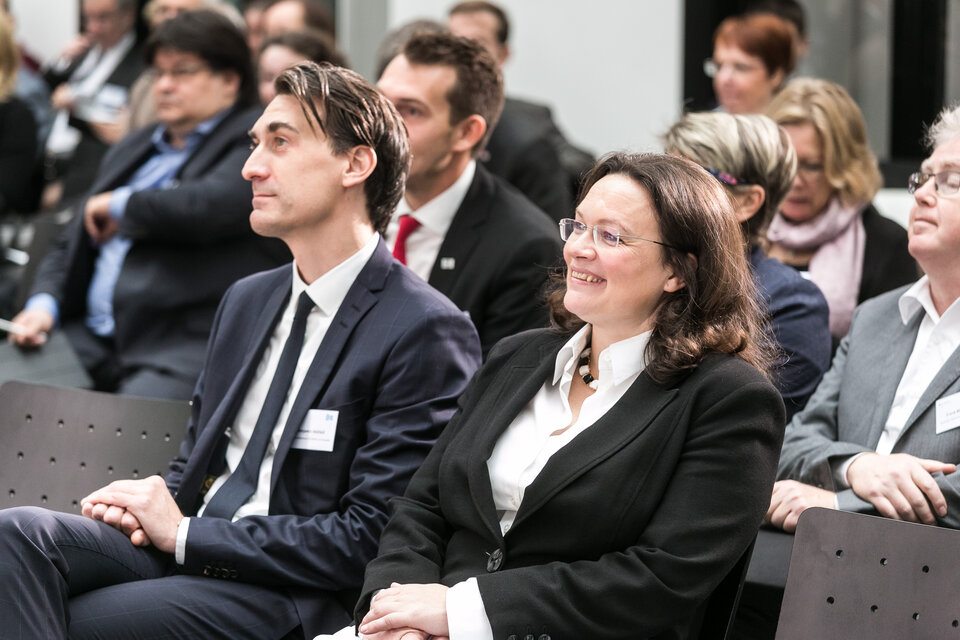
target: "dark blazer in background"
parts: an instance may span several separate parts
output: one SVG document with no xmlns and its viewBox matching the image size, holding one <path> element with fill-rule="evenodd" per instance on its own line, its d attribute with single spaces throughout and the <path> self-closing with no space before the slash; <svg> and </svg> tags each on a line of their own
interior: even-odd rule
<svg viewBox="0 0 960 640">
<path fill-rule="evenodd" d="M 63 198 L 67 199 L 81 196 L 87 193 L 97 174 L 97 170 L 107 151 L 110 147 L 98 137 L 86 121 L 71 115 L 70 124 L 81 133 L 80 141 L 65 167 Z M 130 49 L 104 83 L 128 90 L 146 67 L 142 42 L 136 42 Z M 62 83 L 67 81 L 89 53 L 77 58 L 63 73 L 48 71 L 43 76 L 52 90 Z"/>
<path fill-rule="evenodd" d="M 12 96 L 0 103 L 0 214 L 13 212 L 29 214 L 37 210 L 40 191 L 40 156 L 38 152 L 37 125 L 29 106 L 19 98 Z"/>
<path fill-rule="evenodd" d="M 561 157 L 554 143 L 554 131 L 559 135 L 548 107 L 507 97 L 501 115 L 486 146 L 483 165 L 492 173 L 504 179 L 523 193 L 535 204 L 555 220 L 572 216 L 574 195 L 571 190 L 570 182 L 561 162 Z"/>
<path fill-rule="evenodd" d="M 772 258 L 765 258 L 760 247 L 754 247 L 749 256 L 754 277 L 765 304 L 774 337 L 783 354 L 780 367 L 774 372 L 775 382 L 785 403 L 787 421 L 805 405 L 830 365 L 831 351 L 831 337 L 829 329 L 829 312 L 827 302 L 817 286 L 794 269 Z"/>
<path fill-rule="evenodd" d="M 260 238 L 250 229 L 251 189 L 240 173 L 250 149 L 247 132 L 261 112 L 260 107 L 232 110 L 188 158 L 178 173 L 178 183 L 173 189 L 136 191 L 130 198 L 118 232 L 134 240 L 120 272 L 112 302 L 116 326 L 114 347 L 123 365 L 135 368 L 141 366 L 176 372 L 179 376 L 196 379 L 202 366 L 205 345 L 219 300 L 228 287 L 240 277 L 289 261 L 289 252 L 279 241 Z M 62 324 L 85 322 L 87 293 L 98 253 L 83 225 L 84 202 L 40 266 L 30 293 L 48 292 L 59 301 Z M 155 151 L 151 139 L 154 126 L 130 134 L 108 152 L 90 194 L 102 193 L 122 186 Z"/>
<path fill-rule="evenodd" d="M 694 612 L 751 544 L 768 505 L 782 436 L 783 407 L 777 390 L 752 367 L 730 356 L 710 356 L 677 386 L 656 384 L 643 373 L 609 412 L 553 455 L 526 492 L 511 530 L 501 536 L 486 463 L 499 437 L 554 371 L 556 354 L 568 337 L 543 330 L 512 337 L 497 346 L 458 403 L 460 408 L 404 494 L 392 503 L 390 522 L 382 535 L 379 556 L 368 566 L 356 620 L 366 614 L 371 593 L 394 582 L 453 584 L 475 576 L 495 638 L 541 636 L 598 640 L 685 637 Z"/>
<path fill-rule="evenodd" d="M 901 288 L 866 302 L 855 311 L 849 333 L 841 342 L 832 364 L 804 411 L 796 415 L 787 428 L 779 465 L 778 479 L 792 479 L 834 491 L 833 469 L 847 458 L 858 453 L 875 451 L 887 419 L 895 393 L 914 346 L 923 314 L 922 310 L 917 311 L 906 326 L 901 319 L 897 300 L 907 288 Z M 936 434 L 936 400 L 960 392 L 960 353 L 958 349 L 946 361 L 922 395 L 894 446 L 893 452 L 960 464 L 960 428 Z M 933 475 L 947 502 L 947 515 L 936 519 L 942 525 L 960 529 L 960 473 L 945 475 L 938 473 Z M 872 504 L 861 499 L 850 489 L 840 489 L 838 493 L 839 508 L 850 511 L 874 512 Z"/>
<path fill-rule="evenodd" d="M 273 463 L 269 516 L 249 516 L 232 523 L 220 518 L 191 519 L 182 571 L 286 589 L 296 603 L 306 639 L 341 627 L 356 597 L 366 563 L 375 555 L 378 538 L 387 519 L 387 500 L 401 493 L 454 410 L 456 401 L 481 359 L 474 327 L 451 303 L 391 257 L 382 242 L 356 279 L 326 333 L 292 408 Z M 191 419 L 179 454 L 165 479 L 184 515 L 194 515 L 201 504 L 201 485 L 207 474 L 218 475 L 225 465 L 226 429 L 232 425 L 275 326 L 290 296 L 292 267 L 285 266 L 241 280 L 226 293 L 214 324 L 203 373 L 194 394 Z M 339 411 L 333 452 L 311 451 L 290 448 L 297 431 L 310 408 Z M 338 606 L 340 618 L 323 616 Z"/>
<path fill-rule="evenodd" d="M 446 234 L 428 280 L 430 284 L 448 297 L 461 309 L 467 312 L 477 328 L 484 354 L 501 338 L 528 329 L 548 325 L 548 315 L 542 291 L 550 269 L 560 264 L 561 246 L 558 228 L 549 218 L 522 195 L 478 164 L 473 181 Z"/>
<path fill-rule="evenodd" d="M 908 232 L 898 223 L 885 217 L 871 204 L 864 211 L 862 217 L 865 233 L 865 246 L 862 276 L 857 302 L 861 303 L 871 298 L 891 290 L 916 281 L 920 274 L 919 267 L 908 251 Z"/>
</svg>

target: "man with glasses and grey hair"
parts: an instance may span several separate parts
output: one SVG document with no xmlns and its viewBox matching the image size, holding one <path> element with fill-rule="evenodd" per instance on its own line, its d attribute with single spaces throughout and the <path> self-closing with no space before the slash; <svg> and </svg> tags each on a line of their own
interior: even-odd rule
<svg viewBox="0 0 960 640">
<path fill-rule="evenodd" d="M 848 335 L 842 340 L 831 367 L 802 411 L 787 426 L 778 471 L 766 522 L 791 533 L 801 512 L 813 506 L 876 514 L 900 520 L 960 528 L 960 473 L 955 473 L 960 454 L 960 299 L 960 107 L 944 111 L 927 133 L 932 153 L 909 179 L 908 187 L 915 199 L 909 218 L 909 251 L 926 274 L 915 283 L 868 300 L 856 309 Z M 753 607 L 747 589 L 740 616 Z M 750 637 L 771 637 L 777 621 L 768 634 L 755 634 Z"/>
</svg>

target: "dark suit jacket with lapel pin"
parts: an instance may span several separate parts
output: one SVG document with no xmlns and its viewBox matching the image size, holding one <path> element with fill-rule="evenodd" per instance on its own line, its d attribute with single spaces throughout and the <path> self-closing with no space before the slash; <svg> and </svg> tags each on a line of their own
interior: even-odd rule
<svg viewBox="0 0 960 640">
<path fill-rule="evenodd" d="M 556 224 L 521 194 L 478 164 L 473 181 L 446 234 L 428 280 L 431 285 L 451 299 L 459 308 L 467 312 L 478 329 L 484 356 L 499 339 L 527 329 L 547 326 L 548 316 L 542 291 L 550 269 L 560 264 L 561 244 Z"/>
<path fill-rule="evenodd" d="M 339 629 L 348 617 L 367 562 L 375 555 L 380 533 L 387 519 L 387 500 L 399 495 L 454 411 L 456 400 L 481 359 L 475 329 L 457 308 L 392 258 L 382 242 L 353 284 L 326 334 L 293 405 L 275 457 L 271 484 L 270 515 L 245 517 L 234 523 L 216 517 L 191 519 L 182 571 L 288 589 L 296 604 L 306 638 Z M 222 468 L 227 429 L 232 425 L 270 336 L 290 296 L 292 272 L 290 265 L 244 278 L 228 290 L 220 306 L 193 401 L 192 415 L 179 456 L 172 461 L 166 481 L 184 515 L 194 515 L 200 507 L 205 476 Z M 339 412 L 333 451 L 296 450 L 290 446 L 310 409 Z"/>
<path fill-rule="evenodd" d="M 355 619 L 365 616 L 372 592 L 396 582 L 453 584 L 475 576 L 495 638 L 551 637 L 599 640 L 685 637 L 697 605 L 703 602 L 752 542 L 769 502 L 782 436 L 784 409 L 778 392 L 755 368 L 732 356 L 709 355 L 687 378 L 674 385 L 660 385 L 643 372 L 610 411 L 553 455 L 526 491 L 511 529 L 502 536 L 486 463 L 499 437 L 554 371 L 556 355 L 568 337 L 544 329 L 515 336 L 498 344 L 459 401 L 460 408 L 401 499 L 396 500 L 376 558 L 368 567 Z"/>
<path fill-rule="evenodd" d="M 858 453 L 875 451 L 889 414 L 893 399 L 914 346 L 924 312 L 919 309 L 905 326 L 902 322 L 897 300 L 910 287 L 903 287 L 865 302 L 855 311 L 849 333 L 841 342 L 831 366 L 803 411 L 795 416 L 787 428 L 779 466 L 779 479 L 792 479 L 823 488 L 834 490 L 833 470 L 847 458 Z M 960 427 L 936 434 L 936 400 L 960 392 L 960 353 L 959 349 L 949 357 L 922 395 L 893 448 L 893 453 L 906 453 L 919 457 L 960 464 Z M 947 515 L 937 520 L 943 525 L 960 529 L 960 471 L 946 476 L 937 472 L 934 477 L 947 502 Z M 850 488 L 838 490 L 839 507 L 844 511 L 874 512 L 872 504 L 859 498 Z"/>
</svg>

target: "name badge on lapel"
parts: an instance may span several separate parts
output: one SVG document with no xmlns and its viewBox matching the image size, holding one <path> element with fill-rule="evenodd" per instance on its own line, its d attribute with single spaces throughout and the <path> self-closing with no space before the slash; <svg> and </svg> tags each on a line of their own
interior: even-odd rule
<svg viewBox="0 0 960 640">
<path fill-rule="evenodd" d="M 441 257 L 440 260 L 440 266 L 439 264 L 441 270 L 455 270 L 455 257 Z"/>
<path fill-rule="evenodd" d="M 939 434 L 955 428 L 960 427 L 960 393 L 956 393 L 936 400 L 936 433 Z"/>
<path fill-rule="evenodd" d="M 308 411 L 304 420 L 291 445 L 293 449 L 333 452 L 339 412 L 334 410 L 313 409 Z"/>
</svg>

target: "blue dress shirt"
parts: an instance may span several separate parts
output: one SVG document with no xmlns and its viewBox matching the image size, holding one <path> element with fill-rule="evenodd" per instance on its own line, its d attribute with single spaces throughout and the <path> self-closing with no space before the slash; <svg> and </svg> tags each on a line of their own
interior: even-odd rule
<svg viewBox="0 0 960 640">
<path fill-rule="evenodd" d="M 188 135 L 182 148 L 173 147 L 166 139 L 167 128 L 159 124 L 151 137 L 156 151 L 134 173 L 125 185 L 117 188 L 112 193 L 109 205 L 109 213 L 117 222 L 123 218 L 129 200 L 133 193 L 144 190 L 177 188 L 176 176 L 181 168 L 206 137 L 227 114 L 226 110 L 201 123 Z M 112 303 L 114 291 L 125 257 L 132 244 L 131 239 L 118 234 L 101 244 L 87 294 L 87 310 L 86 325 L 95 334 L 102 337 L 111 337 L 115 329 Z M 57 302 L 50 294 L 41 293 L 32 296 L 25 306 L 27 309 L 38 308 L 48 310 L 58 320 L 60 311 Z"/>
</svg>

